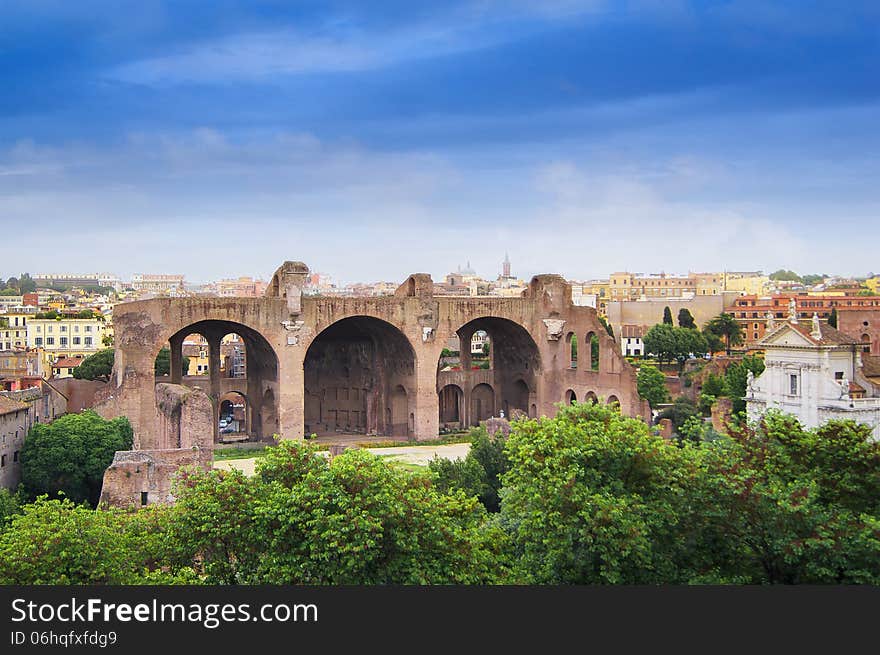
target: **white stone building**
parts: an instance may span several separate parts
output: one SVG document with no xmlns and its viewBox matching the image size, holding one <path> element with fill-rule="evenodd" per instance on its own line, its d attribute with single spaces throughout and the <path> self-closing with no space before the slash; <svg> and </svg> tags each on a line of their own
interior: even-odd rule
<svg viewBox="0 0 880 655">
<path fill-rule="evenodd" d="M 750 381 L 746 392 L 747 412 L 749 420 L 757 420 L 767 409 L 774 408 L 795 416 L 804 427 L 817 427 L 832 419 L 851 419 L 871 426 L 874 439 L 880 440 L 880 388 L 865 375 L 860 345 L 857 341 L 826 325 L 821 325 L 817 315 L 808 323 L 799 322 L 796 315 L 790 314 L 789 319 L 777 325 L 768 325 L 768 334 L 756 345 L 765 351 L 765 372 Z"/>
</svg>

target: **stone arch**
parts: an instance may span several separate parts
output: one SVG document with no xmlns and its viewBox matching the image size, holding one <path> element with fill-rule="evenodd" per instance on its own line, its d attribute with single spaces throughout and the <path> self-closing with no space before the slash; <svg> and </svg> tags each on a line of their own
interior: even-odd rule
<svg viewBox="0 0 880 655">
<path fill-rule="evenodd" d="M 531 418 L 537 418 L 537 406 L 534 402 L 530 405 L 529 416 Z"/>
<path fill-rule="evenodd" d="M 250 416 L 250 435 L 256 439 L 270 440 L 278 431 L 278 421 L 279 409 L 277 405 L 279 374 L 279 360 L 274 348 L 262 334 L 250 326 L 234 321 L 218 319 L 205 319 L 180 327 L 168 338 L 171 354 L 170 375 L 165 380 L 173 383 L 202 388 L 212 400 L 214 408 L 214 442 L 219 439 L 219 419 L 221 398 L 225 393 L 236 392 L 252 401 L 247 405 Z M 208 375 L 184 377 L 181 372 L 184 339 L 193 334 L 201 335 L 207 341 L 210 361 Z M 233 379 L 221 376 L 222 340 L 229 334 L 237 334 L 247 355 L 241 369 L 244 376 Z M 271 425 L 266 424 L 261 418 L 264 413 L 276 417 Z M 165 345 L 165 341 L 154 345 L 153 359 Z"/>
<path fill-rule="evenodd" d="M 441 428 L 454 429 L 460 428 L 464 422 L 463 415 L 463 404 L 464 394 L 462 388 L 456 384 L 447 384 L 442 388 L 438 394 L 439 403 L 439 424 Z"/>
<path fill-rule="evenodd" d="M 571 389 L 566 391 L 565 398 L 565 403 L 568 405 L 572 405 L 577 403 L 577 397 L 575 392 Z"/>
<path fill-rule="evenodd" d="M 485 316 L 472 319 L 456 330 L 459 345 L 460 365 L 449 370 L 438 370 L 437 386 L 438 390 L 449 384 L 455 384 L 465 390 L 468 397 L 472 397 L 473 390 L 480 384 L 487 384 L 496 394 L 491 408 L 493 414 L 501 408 L 507 417 L 515 408 L 526 413 L 532 399 L 532 391 L 537 389 L 537 380 L 541 370 L 541 361 L 538 345 L 525 327 L 511 319 L 494 316 Z M 479 331 L 485 331 L 490 344 L 489 369 L 473 368 L 469 348 L 460 346 L 471 343 L 472 335 Z M 463 423 L 473 425 L 488 416 L 477 417 L 468 414 Z M 465 407 L 469 414 L 475 408 L 474 401 L 466 399 Z"/>
<path fill-rule="evenodd" d="M 584 396 L 583 401 L 585 403 L 590 402 L 594 404 L 598 404 L 598 399 L 596 394 L 592 391 L 588 391 Z"/>
<path fill-rule="evenodd" d="M 221 425 L 218 425 L 219 431 L 219 441 L 224 441 L 224 435 L 252 435 L 250 416 L 250 403 L 246 395 L 239 391 L 227 391 L 220 397 L 219 416 Z"/>
<path fill-rule="evenodd" d="M 408 436 L 411 432 L 409 415 L 413 413 L 416 382 L 416 354 L 411 342 L 399 328 L 377 317 L 358 315 L 341 319 L 324 328 L 310 343 L 304 359 L 304 420 L 306 433 L 331 434 L 341 431 L 357 434 L 382 434 L 390 436 Z"/>
<path fill-rule="evenodd" d="M 480 383 L 474 387 L 471 393 L 471 425 L 476 426 L 482 421 L 494 416 L 495 412 L 495 392 L 491 385 L 484 383 Z"/>
<path fill-rule="evenodd" d="M 578 341 L 576 333 L 570 332 L 566 338 L 566 343 L 568 344 L 569 364 L 569 368 L 573 369 L 577 369 L 578 364 Z"/>
<path fill-rule="evenodd" d="M 606 405 L 611 406 L 617 406 L 618 410 L 620 407 L 620 401 L 616 395 L 613 394 L 608 397 L 606 401 Z"/>
<path fill-rule="evenodd" d="M 867 333 L 861 334 L 861 341 L 864 353 L 871 353 L 871 336 Z"/>
</svg>

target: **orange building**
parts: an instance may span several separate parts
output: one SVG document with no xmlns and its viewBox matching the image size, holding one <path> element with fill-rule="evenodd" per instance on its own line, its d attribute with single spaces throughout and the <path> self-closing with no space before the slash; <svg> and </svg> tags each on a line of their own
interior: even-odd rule
<svg viewBox="0 0 880 655">
<path fill-rule="evenodd" d="M 732 315 L 740 324 L 743 330 L 744 345 L 748 347 L 762 339 L 767 331 L 768 315 L 777 323 L 788 318 L 790 300 L 794 298 L 799 318 L 810 319 L 815 312 L 824 322 L 828 320 L 834 308 L 838 316 L 838 329 L 848 336 L 870 344 L 870 352 L 880 352 L 880 296 L 842 295 L 822 295 L 781 293 L 768 296 L 744 295 L 739 297 L 730 305 L 725 308 L 725 312 Z"/>
</svg>

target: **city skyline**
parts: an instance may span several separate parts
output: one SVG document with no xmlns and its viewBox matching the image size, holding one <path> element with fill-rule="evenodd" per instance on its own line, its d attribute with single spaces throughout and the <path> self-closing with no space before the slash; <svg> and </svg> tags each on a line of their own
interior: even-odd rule
<svg viewBox="0 0 880 655">
<path fill-rule="evenodd" d="M 150 2 L 120 12 L 112 2 L 92 2 L 95 11 L 83 11 L 83 4 L 8 2 L 0 42 L 10 64 L 3 71 L 7 101 L 0 110 L 0 222 L 5 230 L 23 227 L 45 235 L 44 249 L 14 248 L 4 257 L 6 270 L 79 270 L 84 260 L 127 275 L 140 271 L 183 271 L 194 280 L 218 279 L 235 273 L 270 275 L 276 262 L 294 258 L 343 280 L 398 280 L 412 272 L 441 272 L 467 253 L 478 272 L 494 271 L 507 250 L 520 277 L 549 272 L 575 279 L 593 279 L 614 270 L 789 270 L 863 275 L 877 268 L 868 244 L 880 236 L 878 85 L 877 5 L 870 3 L 720 1 L 707 3 L 564 0 L 534 4 L 517 2 L 390 3 L 368 10 L 348 1 L 296 8 L 231 0 L 222 4 Z"/>
</svg>

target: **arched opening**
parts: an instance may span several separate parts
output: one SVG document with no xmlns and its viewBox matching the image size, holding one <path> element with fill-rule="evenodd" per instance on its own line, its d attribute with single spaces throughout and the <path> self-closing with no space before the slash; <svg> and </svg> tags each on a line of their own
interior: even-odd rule
<svg viewBox="0 0 880 655">
<path fill-rule="evenodd" d="M 495 394 L 493 388 L 488 384 L 482 383 L 475 386 L 471 394 L 471 425 L 478 426 L 480 422 L 494 416 L 495 412 Z"/>
<path fill-rule="evenodd" d="M 227 428 L 225 435 L 236 434 L 254 440 L 270 440 L 279 431 L 277 399 L 278 373 L 278 359 L 272 346 L 259 332 L 242 324 L 230 321 L 206 320 L 188 325 L 170 337 L 168 352 L 168 376 L 156 376 L 156 382 L 170 382 L 200 388 L 208 394 L 214 404 L 214 440 L 219 442 L 222 429 Z M 221 427 L 221 412 L 231 408 L 233 413 L 243 417 L 229 429 L 235 419 L 230 419 Z M 159 357 L 165 357 L 160 349 Z"/>
<path fill-rule="evenodd" d="M 248 404 L 246 396 L 240 392 L 232 391 L 223 394 L 220 399 L 218 430 L 219 442 L 246 440 L 250 432 Z"/>
<path fill-rule="evenodd" d="M 598 403 L 598 399 L 595 393 L 591 391 L 588 391 L 584 396 L 584 403 L 589 402 L 594 404 Z"/>
<path fill-rule="evenodd" d="M 607 398 L 606 405 L 613 407 L 615 407 L 619 410 L 620 408 L 620 404 L 619 400 L 616 396 L 612 394 Z"/>
<path fill-rule="evenodd" d="M 576 394 L 573 390 L 569 389 L 565 395 L 565 400 L 566 404 L 571 405 L 576 404 L 577 400 Z"/>
<path fill-rule="evenodd" d="M 538 347 L 531 335 L 525 328 L 511 320 L 497 317 L 482 317 L 468 322 L 456 331 L 456 338 L 451 339 L 445 352 L 458 353 L 458 361 L 442 356 L 438 362 L 437 381 L 438 393 L 448 385 L 454 385 L 464 390 L 473 389 L 468 395 L 471 400 L 464 400 L 460 405 L 460 421 L 462 426 L 475 425 L 502 410 L 507 418 L 513 418 L 517 412 L 527 413 L 531 402 L 535 400 L 531 391 L 537 388 L 537 377 L 541 369 Z M 480 364 L 476 354 L 477 349 L 488 354 L 484 364 Z M 485 395 L 486 387 L 493 392 L 491 403 Z M 479 385 L 487 385 L 474 399 Z M 480 400 L 480 411 L 477 411 L 476 400 Z M 462 348 L 460 344 L 470 344 L 471 348 Z"/>
<path fill-rule="evenodd" d="M 507 416 L 511 419 L 515 417 L 515 413 L 520 412 L 525 414 L 529 405 L 530 390 L 527 384 L 522 380 L 518 380 L 514 383 L 511 397 L 508 403 L 507 412 Z"/>
<path fill-rule="evenodd" d="M 569 345 L 569 368 L 573 369 L 577 369 L 578 350 L 577 337 L 575 333 L 569 333 L 567 337 L 567 341 Z"/>
<path fill-rule="evenodd" d="M 463 422 L 462 415 L 463 391 L 458 385 L 452 384 L 448 384 L 443 387 L 438 394 L 439 414 L 439 423 L 441 430 L 455 430 L 461 428 Z"/>
<path fill-rule="evenodd" d="M 529 416 L 531 418 L 537 418 L 537 405 L 533 403 L 530 407 Z"/>
<path fill-rule="evenodd" d="M 595 371 L 599 371 L 600 361 L 600 343 L 597 334 L 591 331 L 587 334 L 585 343 L 589 350 L 590 354 L 590 370 Z"/>
<path fill-rule="evenodd" d="M 372 317 L 358 316 L 340 320 L 323 330 L 312 342 L 307 351 L 304 363 L 305 397 L 305 432 L 321 435 L 340 433 L 408 436 L 412 433 L 408 416 L 412 413 L 410 405 L 415 387 L 415 353 L 409 341 L 401 331 L 389 323 Z"/>
<path fill-rule="evenodd" d="M 863 345 L 863 353 L 871 353 L 871 338 L 869 334 L 866 333 L 861 335 L 861 341 Z"/>
</svg>

